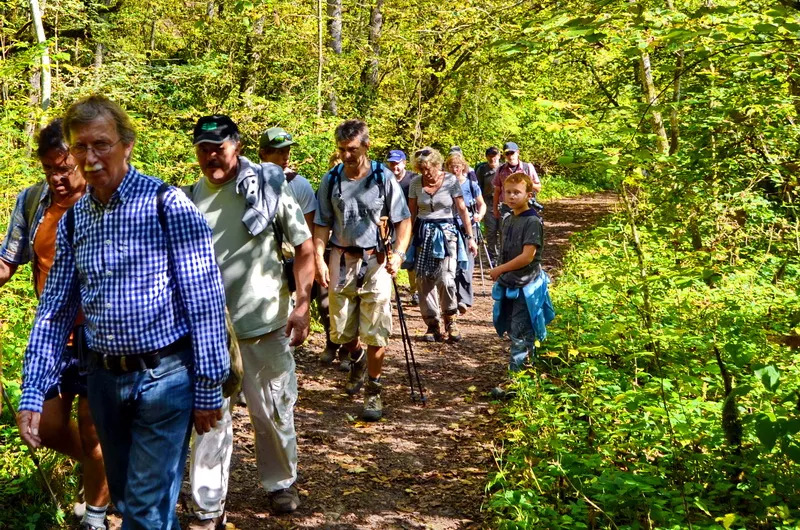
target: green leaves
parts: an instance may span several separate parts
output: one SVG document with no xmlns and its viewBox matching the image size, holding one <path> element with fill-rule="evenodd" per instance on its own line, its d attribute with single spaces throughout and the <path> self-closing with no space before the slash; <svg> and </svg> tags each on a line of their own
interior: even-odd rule
<svg viewBox="0 0 800 530">
<path fill-rule="evenodd" d="M 755 371 L 755 375 L 759 378 L 766 389 L 771 392 L 775 392 L 780 384 L 780 371 L 773 365 L 768 365 Z"/>
</svg>

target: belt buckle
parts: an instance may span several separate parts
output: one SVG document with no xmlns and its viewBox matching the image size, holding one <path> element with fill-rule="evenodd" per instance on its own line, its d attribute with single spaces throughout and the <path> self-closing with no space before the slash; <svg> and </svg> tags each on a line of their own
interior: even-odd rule
<svg viewBox="0 0 800 530">
<path fill-rule="evenodd" d="M 128 371 L 126 359 L 126 355 L 122 355 L 120 358 L 120 367 L 123 372 L 127 372 Z"/>
</svg>

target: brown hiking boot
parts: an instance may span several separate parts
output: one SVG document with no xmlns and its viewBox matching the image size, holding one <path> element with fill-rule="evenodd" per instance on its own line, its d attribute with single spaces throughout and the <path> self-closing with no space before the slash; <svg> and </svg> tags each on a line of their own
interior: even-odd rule
<svg viewBox="0 0 800 530">
<path fill-rule="evenodd" d="M 365 400 L 362 415 L 362 419 L 366 421 L 377 421 L 381 419 L 383 409 L 382 405 L 381 392 L 382 387 L 381 383 L 370 379 L 366 384 L 365 389 Z"/>
<path fill-rule="evenodd" d="M 350 354 L 350 371 L 345 386 L 346 394 L 353 395 L 357 394 L 363 385 L 366 374 L 367 366 L 366 352 L 362 347 L 356 352 Z"/>
<path fill-rule="evenodd" d="M 293 485 L 287 488 L 275 491 L 268 494 L 272 511 L 276 514 L 284 514 L 293 512 L 300 506 L 300 499 L 296 487 Z"/>
<path fill-rule="evenodd" d="M 450 316 L 445 317 L 445 328 L 448 335 L 448 340 L 451 342 L 457 342 L 461 340 L 461 336 L 460 331 L 457 324 L 455 314 Z"/>
<path fill-rule="evenodd" d="M 443 336 L 440 328 L 440 324 L 438 320 L 436 320 L 428 324 L 426 332 L 423 337 L 424 342 L 443 342 Z"/>
</svg>

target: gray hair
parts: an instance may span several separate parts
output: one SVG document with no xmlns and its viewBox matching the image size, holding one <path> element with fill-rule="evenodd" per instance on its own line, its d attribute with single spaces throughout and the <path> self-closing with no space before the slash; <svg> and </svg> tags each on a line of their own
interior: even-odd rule
<svg viewBox="0 0 800 530">
<path fill-rule="evenodd" d="M 351 119 L 343 122 L 335 129 L 335 140 L 337 143 L 345 141 L 350 141 L 360 137 L 361 145 L 365 146 L 369 144 L 369 130 L 367 124 L 363 120 L 355 119 Z"/>
<path fill-rule="evenodd" d="M 431 167 L 441 168 L 444 160 L 440 152 L 432 147 L 426 146 L 415 152 L 413 163 L 414 169 L 419 172 L 420 170 L 420 166 L 424 164 Z"/>
<path fill-rule="evenodd" d="M 85 125 L 101 118 L 111 118 L 115 124 L 117 132 L 122 143 L 126 145 L 132 145 L 136 138 L 136 133 L 126 112 L 116 103 L 102 95 L 92 95 L 72 104 L 67 110 L 63 120 L 63 128 L 67 140 L 71 142 L 72 131 L 81 125 Z"/>
</svg>

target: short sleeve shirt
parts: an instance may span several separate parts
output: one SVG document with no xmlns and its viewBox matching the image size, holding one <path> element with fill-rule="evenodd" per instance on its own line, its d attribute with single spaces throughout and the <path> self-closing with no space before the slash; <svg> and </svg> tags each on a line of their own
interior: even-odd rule
<svg viewBox="0 0 800 530">
<path fill-rule="evenodd" d="M 317 208 L 317 203 L 316 196 L 312 187 L 307 179 L 299 175 L 287 171 L 287 181 L 291 175 L 289 182 L 289 186 L 293 193 L 304 215 L 314 212 Z"/>
<path fill-rule="evenodd" d="M 420 175 L 413 172 L 407 170 L 404 175 L 403 179 L 398 181 L 405 197 L 408 202 L 410 185 L 414 178 Z"/>
<path fill-rule="evenodd" d="M 522 172 L 529 176 L 534 184 L 539 184 L 540 182 L 537 172 L 533 164 L 525 162 L 519 162 L 518 166 L 512 167 L 505 163 L 499 167 L 492 181 L 492 183 L 495 188 L 499 188 L 499 202 L 503 202 L 504 198 L 503 187 L 504 182 L 507 177 L 516 172 Z"/>
<path fill-rule="evenodd" d="M 468 178 L 461 184 L 462 193 L 466 206 L 469 207 L 476 202 L 478 197 L 482 195 L 480 187 L 478 186 L 476 182 Z"/>
<path fill-rule="evenodd" d="M 497 168 L 493 168 L 487 163 L 481 163 L 476 170 L 476 176 L 478 184 L 481 188 L 482 193 L 486 201 L 491 202 L 494 192 L 493 180 L 497 172 Z"/>
<path fill-rule="evenodd" d="M 318 193 L 318 207 L 314 221 L 316 225 L 332 228 L 331 244 L 344 248 L 351 247 L 367 249 L 378 246 L 380 234 L 378 229 L 381 216 L 388 216 L 393 224 L 409 218 L 410 213 L 401 188 L 394 175 L 388 168 L 383 167 L 382 177 L 378 175 L 378 164 L 372 161 L 372 173 L 357 180 L 348 179 L 341 164 L 327 173 L 322 179 Z M 333 178 L 334 173 L 338 173 L 338 177 Z M 385 190 L 379 189 L 382 184 Z"/>
<path fill-rule="evenodd" d="M 245 198 L 236 193 L 236 178 L 219 186 L 212 184 L 203 176 L 193 188 L 193 200 L 212 228 L 215 256 L 221 272 L 224 285 L 227 305 L 231 315 L 237 338 L 246 339 L 257 337 L 275 330 L 286 324 L 290 310 L 290 296 L 278 253 L 277 244 L 271 227 L 252 237 L 241 220 L 246 205 Z M 275 220 L 283 228 L 284 238 L 293 246 L 300 245 L 311 236 L 298 204 L 289 188 L 289 183 L 283 182 Z"/>
<path fill-rule="evenodd" d="M 499 278 L 499 282 L 506 287 L 522 287 L 535 279 L 540 270 L 543 241 L 543 227 L 540 218 L 529 209 L 521 215 L 512 215 L 506 218 L 502 227 L 502 263 L 507 263 L 521 254 L 525 245 L 534 245 L 536 249 L 535 256 L 531 263 L 522 268 L 504 273 Z"/>
<path fill-rule="evenodd" d="M 412 182 L 409 191 L 409 199 L 417 199 L 417 217 L 424 219 L 435 220 L 452 219 L 456 213 L 455 204 L 455 198 L 463 196 L 462 188 L 456 176 L 450 173 L 445 173 L 440 187 L 435 193 L 429 194 L 423 189 L 422 176 L 416 177 Z"/>
</svg>

